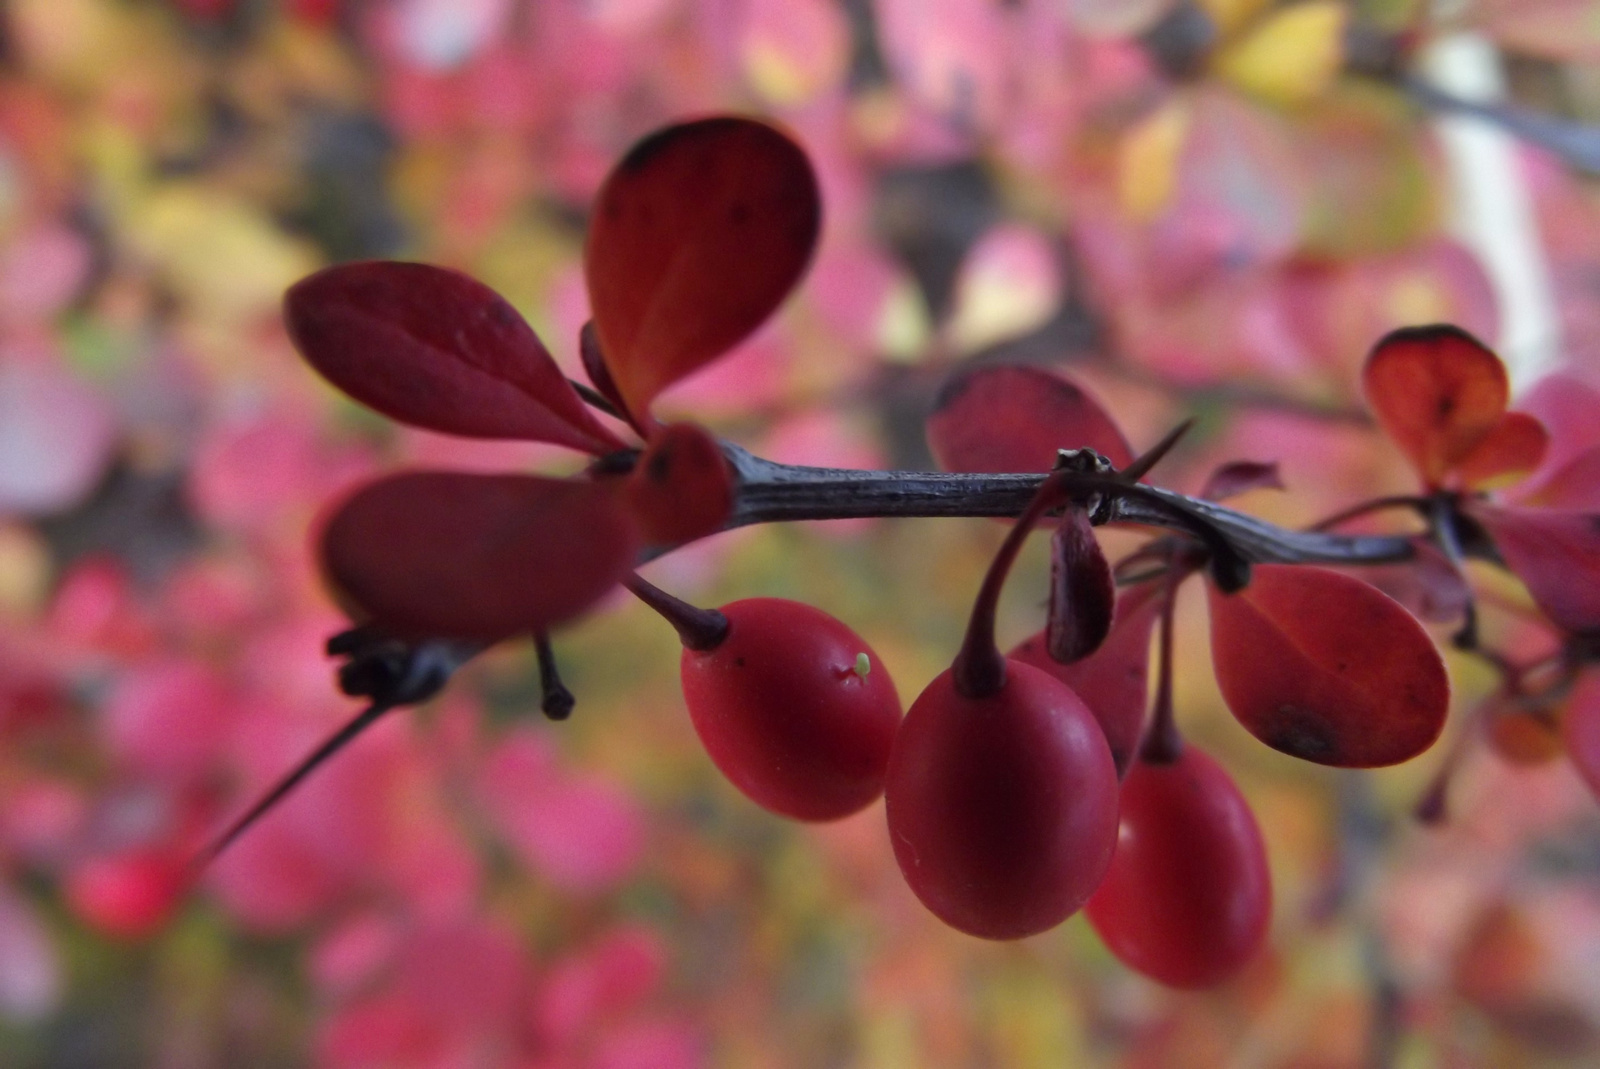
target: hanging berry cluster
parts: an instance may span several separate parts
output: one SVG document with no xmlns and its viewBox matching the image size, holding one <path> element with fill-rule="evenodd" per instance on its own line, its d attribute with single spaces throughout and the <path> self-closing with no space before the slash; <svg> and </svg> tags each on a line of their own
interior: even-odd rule
<svg viewBox="0 0 1600 1069">
<path fill-rule="evenodd" d="M 329 268 L 295 285 L 285 300 L 290 334 L 307 361 L 348 394 L 398 421 L 458 435 L 550 441 L 595 458 L 576 479 L 424 471 L 391 475 L 361 488 L 332 512 L 319 543 L 326 577 L 358 626 L 330 641 L 345 691 L 372 704 L 217 838 L 211 858 L 313 769 L 388 710 L 436 694 L 456 667 L 486 646 L 525 633 L 536 638 L 549 715 L 565 717 L 574 701 L 558 680 L 547 634 L 623 584 L 663 615 L 682 637 L 682 687 L 690 715 L 712 761 L 748 797 L 771 812 L 806 821 L 836 820 L 883 797 L 895 856 L 910 888 L 944 922 L 979 937 L 1010 940 L 1048 930 L 1082 907 L 1110 949 L 1132 967 L 1174 987 L 1208 986 L 1236 973 L 1264 941 L 1272 903 L 1261 833 L 1227 771 L 1176 733 L 1172 696 L 1172 613 L 1178 586 L 1193 577 L 1207 585 L 1215 672 L 1227 704 L 1248 732 L 1277 751 L 1324 765 L 1358 768 L 1402 763 L 1431 747 L 1445 725 L 1450 685 L 1436 644 L 1405 608 L 1362 580 L 1319 566 L 1443 560 L 1461 590 L 1459 647 L 1477 650 L 1476 612 L 1460 569 L 1469 556 L 1509 567 L 1566 642 L 1543 664 L 1517 666 L 1483 650 L 1528 707 L 1550 712 L 1595 652 L 1600 624 L 1600 519 L 1591 514 L 1597 458 L 1585 456 L 1545 484 L 1533 508 L 1498 505 L 1485 494 L 1533 470 L 1544 453 L 1547 432 L 1533 417 L 1509 411 L 1505 370 L 1491 351 L 1452 326 L 1403 329 L 1377 343 L 1363 381 L 1379 422 L 1420 473 L 1421 494 L 1373 501 L 1305 532 L 1280 529 L 1217 503 L 1277 478 L 1270 465 L 1224 465 L 1197 498 L 1152 486 L 1146 478 L 1185 427 L 1137 457 L 1111 419 L 1082 389 L 1043 369 L 988 365 L 949 382 L 927 424 L 942 473 L 858 472 L 775 465 L 688 423 L 661 425 L 650 408 L 661 390 L 725 353 L 769 317 L 805 271 L 821 224 L 817 184 L 803 150 L 768 124 L 726 116 L 670 127 L 637 144 L 600 188 L 584 256 L 593 319 L 579 341 L 589 387 L 568 382 L 533 331 L 501 296 L 461 273 L 419 264 L 372 261 Z M 638 562 L 729 526 L 789 519 L 888 516 L 1009 516 L 1015 521 L 980 588 L 961 649 L 904 714 L 881 660 L 845 623 L 801 602 L 755 597 L 712 610 L 692 607 L 632 574 Z M 1009 568 L 1031 528 L 1053 522 L 1048 625 L 1006 656 L 995 646 L 995 610 Z M 1414 536 L 1336 534 L 1342 523 L 1385 507 L 1414 511 L 1425 528 Z M 1107 522 L 1156 528 L 1158 535 L 1113 568 L 1093 532 Z M 1569 725 L 1574 759 L 1600 783 L 1600 724 Z M 1158 656 L 1153 703 L 1147 697 L 1152 631 Z M 629 443 L 597 411 L 634 430 L 641 443 Z"/>
</svg>

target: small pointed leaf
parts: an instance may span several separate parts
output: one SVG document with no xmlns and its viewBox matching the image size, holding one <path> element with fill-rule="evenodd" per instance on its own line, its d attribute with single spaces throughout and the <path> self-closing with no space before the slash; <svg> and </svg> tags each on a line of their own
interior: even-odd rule
<svg viewBox="0 0 1600 1069">
<path fill-rule="evenodd" d="M 1441 485 L 1447 471 L 1463 461 L 1496 428 L 1505 412 L 1510 389 L 1501 359 L 1470 334 L 1452 325 L 1434 325 L 1396 330 L 1379 341 L 1368 358 L 1362 376 L 1366 396 L 1385 432 L 1403 451 L 1430 488 Z"/>
<path fill-rule="evenodd" d="M 1257 489 L 1284 489 L 1277 462 L 1234 461 L 1221 465 L 1209 477 L 1199 496 L 1207 500 L 1220 501 Z"/>
<path fill-rule="evenodd" d="M 1111 570 L 1083 506 L 1068 505 L 1052 538 L 1051 581 L 1046 632 L 1048 656 L 1059 663 L 1069 664 L 1087 657 L 1101 647 L 1111 629 L 1116 600 Z"/>
<path fill-rule="evenodd" d="M 733 478 L 716 438 L 696 424 L 681 423 L 664 426 L 649 443 L 625 484 L 626 498 L 647 544 L 662 546 L 678 545 L 714 533 L 722 528 L 733 507 Z"/>
<path fill-rule="evenodd" d="M 525 476 L 416 472 L 390 476 L 363 487 L 337 509 L 324 530 L 321 547 L 325 572 L 343 595 L 381 627 L 402 637 L 450 637 L 495 641 L 515 634 L 545 629 L 577 616 L 604 595 L 634 566 L 639 543 L 636 527 L 611 484 Z"/>
<path fill-rule="evenodd" d="M 331 266 L 291 286 L 284 300 L 288 330 L 299 352 L 329 381 L 359 401 L 392 418 L 419 427 L 464 436 L 545 441 L 600 455 L 625 446 L 582 402 L 535 333 L 509 303 L 485 285 L 459 272 L 418 263 L 378 261 Z"/>
<path fill-rule="evenodd" d="M 820 199 L 815 176 L 803 149 L 773 127 L 741 117 L 719 117 L 668 127 L 638 143 L 607 178 L 598 195 L 586 245 L 585 269 L 595 326 L 610 376 L 630 411 L 641 418 L 659 391 L 725 353 L 764 322 L 795 285 L 810 260 L 820 227 Z"/>
<path fill-rule="evenodd" d="M 1587 512 L 1477 506 L 1470 513 L 1485 528 L 1507 566 L 1521 579 L 1542 611 L 1560 627 L 1573 633 L 1600 629 L 1600 515 Z"/>
<path fill-rule="evenodd" d="M 1427 633 L 1399 604 L 1360 580 L 1325 569 L 1300 565 L 1257 565 L 1250 586 L 1229 596 L 1208 585 L 1214 667 L 1224 698 L 1240 722 L 1262 742 L 1291 756 L 1338 767 L 1375 767 L 1400 763 L 1428 749 L 1442 729 L 1449 704 L 1449 685 L 1442 658 Z"/>
<path fill-rule="evenodd" d="M 1090 395 L 1072 382 L 1040 368 L 992 364 L 957 374 L 945 384 L 926 423 L 926 433 L 935 457 L 946 471 L 970 473 L 1044 472 L 1053 469 L 1059 448 L 1093 448 L 1120 469 L 1131 462 L 1134 454 L 1113 421 Z"/>
</svg>

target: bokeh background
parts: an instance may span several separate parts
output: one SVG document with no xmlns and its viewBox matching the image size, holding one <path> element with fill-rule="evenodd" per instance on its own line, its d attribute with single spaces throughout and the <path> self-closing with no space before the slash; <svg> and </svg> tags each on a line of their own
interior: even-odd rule
<svg viewBox="0 0 1600 1069">
<path fill-rule="evenodd" d="M 944 376 L 973 360 L 1029 361 L 1067 369 L 1103 399 L 1139 448 L 1191 413 L 1201 422 L 1162 480 L 1191 493 L 1220 459 L 1279 460 L 1288 492 L 1253 491 L 1239 506 L 1284 523 L 1307 523 L 1370 495 L 1410 490 L 1411 476 L 1369 424 L 1354 377 L 1369 346 L 1388 327 L 1449 319 L 1507 347 L 1526 405 L 1555 421 L 1566 456 L 1600 432 L 1600 199 L 1572 158 L 1503 138 L 1477 158 L 1398 82 L 1462 42 L 1515 106 L 1579 123 L 1600 118 L 1600 3 L 1578 2 L 912 0 L 7 0 L 0 25 L 0 1066 L 399 1069 L 988 1066 L 1321 1069 L 1593 1065 L 1600 1057 L 1600 809 L 1549 738 L 1484 730 L 1488 670 L 1451 653 L 1457 703 L 1447 741 L 1411 765 L 1367 774 L 1314 768 L 1264 749 L 1236 726 L 1215 696 L 1199 599 L 1182 604 L 1178 722 L 1235 773 L 1269 842 L 1276 897 L 1270 949 L 1242 978 L 1212 993 L 1170 994 L 1114 962 L 1081 918 L 1020 944 L 988 944 L 945 929 L 902 886 L 877 807 L 832 826 L 802 827 L 763 813 L 722 780 L 699 748 L 677 691 L 675 636 L 621 597 L 554 638 L 578 707 L 569 723 L 542 722 L 532 650 L 513 644 L 478 659 L 430 706 L 391 715 L 234 847 L 193 894 L 179 894 L 183 862 L 200 841 L 355 710 L 336 690 L 322 641 L 345 625 L 316 578 L 309 537 L 319 511 L 359 479 L 400 465 L 572 472 L 572 455 L 538 446 L 465 442 L 395 426 L 338 396 L 298 361 L 279 320 L 284 287 L 323 264 L 372 256 L 416 259 L 465 269 L 511 298 L 570 370 L 587 308 L 579 262 L 587 205 L 612 160 L 661 123 L 727 109 L 781 121 L 812 154 L 825 192 L 825 234 L 809 277 L 767 329 L 661 402 L 774 459 L 829 465 L 927 467 L 921 422 Z M 809 600 L 847 621 L 878 649 L 907 701 L 950 660 L 1000 526 L 979 520 L 810 524 L 721 535 L 649 566 L 653 581 L 706 605 L 761 593 Z M 1551 643 L 1516 586 L 1488 574 L 1491 641 L 1515 651 Z M 1033 545 L 1007 591 L 1003 642 L 1040 627 L 1047 562 Z M 1449 750 L 1458 754 L 1442 825 L 1411 817 Z"/>
</svg>

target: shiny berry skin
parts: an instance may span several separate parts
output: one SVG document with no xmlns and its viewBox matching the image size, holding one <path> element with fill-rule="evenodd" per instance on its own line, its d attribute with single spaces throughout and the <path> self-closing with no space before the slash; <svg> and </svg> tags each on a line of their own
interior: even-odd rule
<svg viewBox="0 0 1600 1069">
<path fill-rule="evenodd" d="M 1117 852 L 1103 884 L 1090 900 L 1085 913 L 1107 947 L 1127 965 L 1164 984 L 1179 988 L 1203 988 L 1223 982 L 1241 970 L 1262 946 L 1271 915 L 1271 889 L 1264 844 L 1253 813 L 1225 770 L 1206 754 L 1187 743 L 1171 763 L 1136 762 L 1123 785 Z"/>
<path fill-rule="evenodd" d="M 905 880 L 924 905 L 953 928 L 987 939 L 1016 939 L 1045 931 L 1063 921 L 1089 898 L 1107 870 L 1116 841 L 1118 780 L 1106 740 L 1095 718 L 1070 688 L 1030 665 L 1007 660 L 1004 685 L 986 697 L 968 698 L 957 692 L 952 670 L 937 677 L 911 706 L 895 742 L 885 789 L 890 840 Z"/>
<path fill-rule="evenodd" d="M 684 649 L 681 661 L 681 682 L 693 725 L 714 763 L 749 798 L 774 813 L 805 821 L 833 821 L 865 808 L 881 794 L 890 750 L 902 714 L 896 689 L 876 654 L 845 624 L 812 606 L 784 599 L 751 597 L 722 607 L 729 625 L 726 637 L 711 650 Z"/>
</svg>

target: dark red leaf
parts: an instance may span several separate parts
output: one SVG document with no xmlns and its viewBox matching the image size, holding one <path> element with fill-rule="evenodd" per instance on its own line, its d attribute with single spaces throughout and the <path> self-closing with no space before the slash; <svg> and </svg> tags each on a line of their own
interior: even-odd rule
<svg viewBox="0 0 1600 1069">
<path fill-rule="evenodd" d="M 594 389 L 616 409 L 618 413 L 644 435 L 644 430 L 640 428 L 624 402 L 610 376 L 592 320 L 585 323 L 580 330 L 579 339 L 580 359 Z"/>
<path fill-rule="evenodd" d="M 815 177 L 804 151 L 784 134 L 763 123 L 737 117 L 719 117 L 665 128 L 636 145 L 607 178 L 597 197 L 586 246 L 585 268 L 595 325 L 611 377 L 630 410 L 641 418 L 661 390 L 726 352 L 765 321 L 794 286 L 810 260 L 820 227 L 820 200 Z"/>
<path fill-rule="evenodd" d="M 1225 700 L 1240 722 L 1262 742 L 1285 753 L 1321 764 L 1345 767 L 1377 767 L 1405 761 L 1429 748 L 1443 728 L 1449 702 L 1449 685 L 1442 658 L 1427 633 L 1399 604 L 1360 580 L 1325 569 L 1300 565 L 1257 565 L 1249 586 L 1229 596 L 1208 584 L 1214 668 Z"/>
<path fill-rule="evenodd" d="M 1535 417 L 1523 412 L 1508 412 L 1456 465 L 1456 472 L 1462 486 L 1475 489 L 1509 485 L 1533 472 L 1544 458 L 1549 442 L 1549 434 L 1541 422 Z"/>
<path fill-rule="evenodd" d="M 1493 431 L 1505 412 L 1510 390 L 1504 366 L 1493 352 L 1463 330 L 1446 324 L 1396 330 L 1379 341 L 1368 358 L 1363 373 L 1364 390 L 1382 428 L 1407 456 L 1430 488 L 1441 485 L 1447 472 L 1462 461 Z"/>
<path fill-rule="evenodd" d="M 1575 632 L 1600 629 L 1600 515 L 1584 512 L 1543 509 L 1503 508 L 1479 505 L 1470 512 L 1486 529 L 1507 566 L 1521 579 L 1543 612 L 1562 629 Z"/>
<path fill-rule="evenodd" d="M 1281 480 L 1277 462 L 1234 461 L 1221 465 L 1209 477 L 1199 496 L 1212 501 L 1220 501 L 1257 489 L 1272 489 L 1281 490 L 1285 488 Z"/>
<path fill-rule="evenodd" d="M 1044 670 L 1073 689 L 1093 713 L 1107 739 L 1119 776 L 1125 774 L 1137 751 L 1143 733 L 1147 702 L 1147 681 L 1151 630 L 1160 613 L 1162 583 L 1146 583 L 1125 590 L 1117 600 L 1114 622 L 1104 643 L 1091 655 L 1070 665 L 1058 663 L 1049 656 L 1043 631 L 1026 640 L 1008 655 L 1012 658 Z"/>
<path fill-rule="evenodd" d="M 293 285 L 284 298 L 288 331 L 304 358 L 335 386 L 381 413 L 414 426 L 471 437 L 524 439 L 556 443 L 599 455 L 625 446 L 624 442 L 600 423 L 578 396 L 535 333 L 509 303 L 485 285 L 461 273 L 424 264 L 380 261 L 332 266 Z"/>
<path fill-rule="evenodd" d="M 664 426 L 652 439 L 626 482 L 626 497 L 646 543 L 663 546 L 677 545 L 721 530 L 733 507 L 733 478 L 715 437 L 695 424 L 681 423 Z"/>
<path fill-rule="evenodd" d="M 365 486 L 336 509 L 320 540 L 324 567 L 340 593 L 382 627 L 405 637 L 439 636 L 494 640 L 550 627 L 577 616 L 604 595 L 634 564 L 640 543 L 636 527 L 612 484 L 525 476 L 417 472 L 394 475 Z"/>
<path fill-rule="evenodd" d="M 1048 603 L 1047 650 L 1051 658 L 1059 663 L 1070 664 L 1090 655 L 1102 645 L 1111 629 L 1115 602 L 1115 590 L 1110 567 L 1095 535 L 1086 512 L 1081 506 L 1068 505 L 1052 538 L 1051 590 Z"/>
<path fill-rule="evenodd" d="M 1089 447 L 1104 455 L 1119 469 L 1130 464 L 1134 456 L 1125 439 L 1101 406 L 1081 388 L 1059 376 L 1038 368 L 1000 365 L 975 368 L 950 379 L 943 388 L 926 423 L 927 441 L 944 470 L 971 473 L 1041 472 L 1053 469 L 1059 449 Z"/>
</svg>

